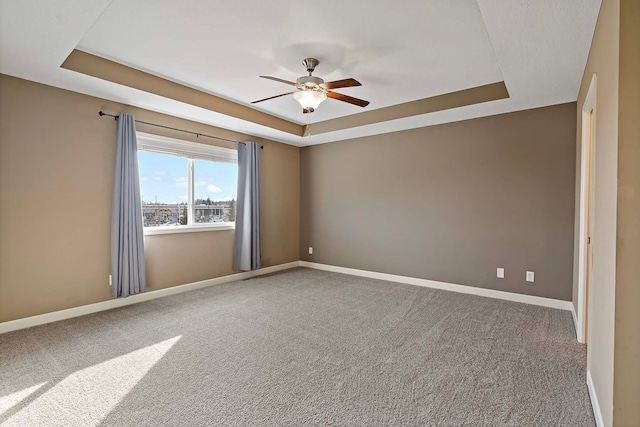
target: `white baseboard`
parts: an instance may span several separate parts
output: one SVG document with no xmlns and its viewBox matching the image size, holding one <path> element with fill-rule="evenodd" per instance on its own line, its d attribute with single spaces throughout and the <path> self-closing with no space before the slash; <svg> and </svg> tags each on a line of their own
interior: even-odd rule
<svg viewBox="0 0 640 427">
<path fill-rule="evenodd" d="M 283 270 L 298 267 L 300 263 L 297 261 L 286 263 L 268 267 L 257 270 L 233 274 L 211 279 L 138 294 L 123 298 L 114 299 L 53 312 L 0 323 L 0 334 L 62 320 L 133 304 L 180 293 L 249 278 L 272 273 Z"/>
<path fill-rule="evenodd" d="M 573 320 L 574 325 L 574 329 L 576 333 L 576 338 L 579 342 L 578 337 L 578 324 L 577 315 L 575 311 L 575 308 L 572 302 L 571 307 L 571 312 Z"/>
<path fill-rule="evenodd" d="M 604 427 L 604 423 L 601 412 L 595 389 L 591 375 L 589 371 L 587 371 L 587 385 L 590 398 L 597 427 Z"/>
<path fill-rule="evenodd" d="M 0 323 L 0 334 L 21 329 L 58 321 L 154 299 L 202 288 L 272 273 L 300 266 L 310 268 L 358 276 L 402 283 L 444 290 L 481 296 L 572 311 L 575 320 L 575 315 L 572 302 L 481 288 L 417 278 L 355 269 L 303 261 L 295 261 L 253 271 L 234 274 L 192 283 L 134 295 L 124 298 L 114 299 L 11 321 Z"/>
<path fill-rule="evenodd" d="M 571 310 L 573 306 L 572 302 L 548 298 L 527 295 L 501 291 L 475 287 L 410 277 L 335 266 L 304 261 L 300 261 L 300 266 L 321 270 L 358 276 L 414 285 L 480 296 L 535 305 L 565 310 Z"/>
</svg>

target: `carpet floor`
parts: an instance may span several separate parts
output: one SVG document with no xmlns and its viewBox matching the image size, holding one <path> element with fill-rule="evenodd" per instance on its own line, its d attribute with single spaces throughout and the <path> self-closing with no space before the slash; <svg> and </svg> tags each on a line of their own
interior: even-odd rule
<svg viewBox="0 0 640 427">
<path fill-rule="evenodd" d="M 299 268 L 275 274 L 194 291 L 20 331 L 0 335 L 0 426 L 195 426 L 214 425 L 245 426 L 352 425 L 371 426 L 595 426 L 586 384 L 586 347 L 576 341 L 570 312 L 310 269 Z"/>
</svg>

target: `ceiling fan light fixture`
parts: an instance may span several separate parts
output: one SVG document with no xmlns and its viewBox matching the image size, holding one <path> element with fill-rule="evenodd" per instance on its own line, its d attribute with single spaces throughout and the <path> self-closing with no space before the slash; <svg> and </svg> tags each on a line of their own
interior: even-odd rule
<svg viewBox="0 0 640 427">
<path fill-rule="evenodd" d="M 302 108 L 306 110 L 313 111 L 327 98 L 326 94 L 320 91 L 312 90 L 304 90 L 293 93 L 293 98 L 300 104 Z"/>
</svg>

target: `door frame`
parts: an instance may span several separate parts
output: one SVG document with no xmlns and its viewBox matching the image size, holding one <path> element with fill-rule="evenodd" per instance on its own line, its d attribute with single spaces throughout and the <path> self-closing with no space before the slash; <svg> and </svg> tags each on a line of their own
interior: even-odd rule
<svg viewBox="0 0 640 427">
<path fill-rule="evenodd" d="M 591 293 L 587 288 L 587 276 L 589 265 L 587 245 L 589 222 L 593 225 L 593 205 L 595 161 L 596 129 L 596 101 L 597 77 L 594 73 L 582 109 L 581 156 L 580 205 L 579 228 L 578 289 L 577 328 L 576 332 L 578 341 L 582 343 L 587 342 L 588 316 L 588 308 L 592 305 L 587 303 L 587 299 Z M 589 233 L 593 236 L 593 230 Z M 588 202 L 591 197 L 591 203 Z"/>
</svg>

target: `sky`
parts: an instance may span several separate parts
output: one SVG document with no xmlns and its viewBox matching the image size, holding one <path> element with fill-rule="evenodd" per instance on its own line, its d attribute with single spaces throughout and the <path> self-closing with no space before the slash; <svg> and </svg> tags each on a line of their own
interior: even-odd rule
<svg viewBox="0 0 640 427">
<path fill-rule="evenodd" d="M 142 203 L 156 202 L 156 198 L 159 203 L 187 203 L 188 185 L 188 158 L 140 151 L 138 153 Z M 237 178 L 237 164 L 212 162 L 203 160 L 195 160 L 194 169 L 194 178 L 195 190 L 194 199 L 204 199 L 208 197 L 213 201 L 231 200 L 236 198 Z"/>
</svg>

